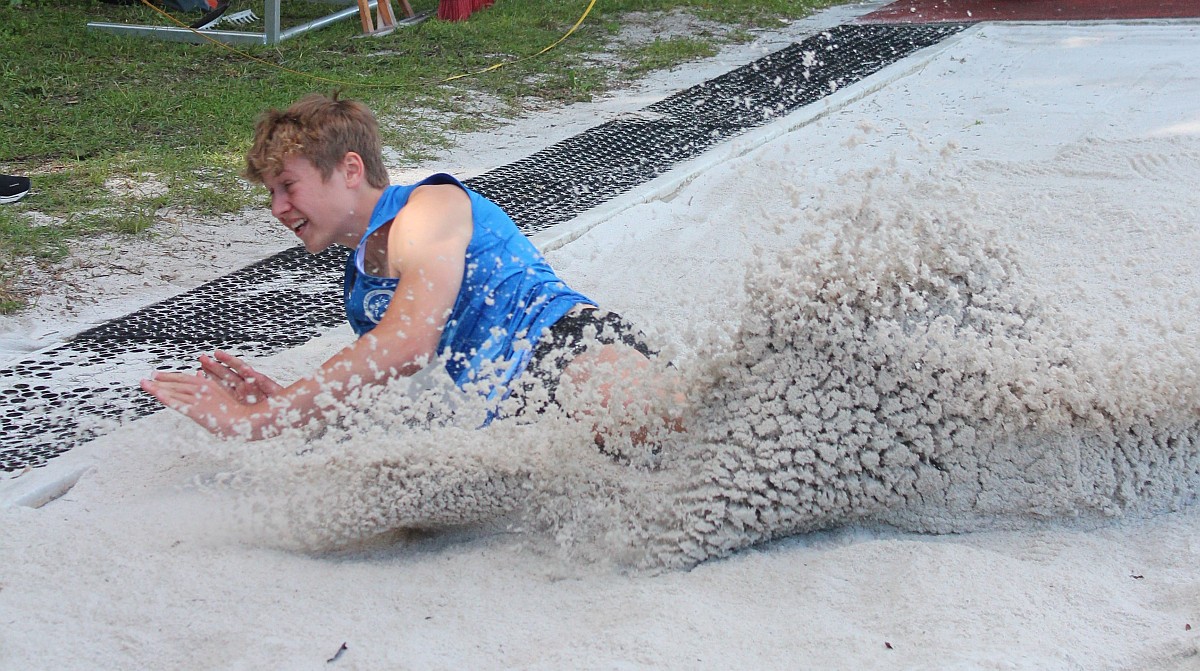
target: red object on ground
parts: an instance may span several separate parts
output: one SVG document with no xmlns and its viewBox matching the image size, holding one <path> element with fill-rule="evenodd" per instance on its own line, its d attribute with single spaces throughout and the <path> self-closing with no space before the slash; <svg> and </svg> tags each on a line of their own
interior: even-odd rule
<svg viewBox="0 0 1200 671">
<path fill-rule="evenodd" d="M 996 21 L 1044 21 L 1191 18 L 1200 17 L 1200 0 L 926 0 L 899 0 L 859 18 L 859 23 L 918 23 Z"/>
<path fill-rule="evenodd" d="M 494 0 L 439 0 L 437 15 L 439 19 L 451 21 L 459 21 L 467 19 L 474 12 L 489 7 L 494 4 Z"/>
<path fill-rule="evenodd" d="M 473 0 L 439 0 L 437 15 L 439 19 L 450 21 L 461 21 L 467 19 L 473 11 Z"/>
</svg>

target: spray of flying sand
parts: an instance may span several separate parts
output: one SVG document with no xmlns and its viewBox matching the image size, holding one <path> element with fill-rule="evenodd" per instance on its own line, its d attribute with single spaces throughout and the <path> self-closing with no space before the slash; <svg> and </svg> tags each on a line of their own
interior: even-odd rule
<svg viewBox="0 0 1200 671">
<path fill-rule="evenodd" d="M 569 555 L 639 567 L 686 566 L 776 537 L 854 522 L 882 522 L 918 532 L 949 532 L 1067 518 L 1097 518 L 1174 508 L 1194 499 L 1200 479 L 1200 395 L 1195 354 L 1106 351 L 1082 347 L 1072 324 L 1036 291 L 1006 244 L 964 222 L 961 215 L 866 198 L 862 204 L 822 213 L 803 246 L 760 262 L 746 276 L 747 298 L 734 344 L 703 352 L 677 374 L 690 399 L 686 433 L 657 432 L 648 446 L 635 446 L 621 430 L 629 418 L 603 417 L 615 434 L 602 453 L 592 442 L 592 423 L 549 412 L 531 421 L 501 421 L 482 431 L 468 400 L 448 414 L 440 391 L 415 392 L 398 383 L 364 403 L 359 399 L 323 435 L 283 438 L 267 454 L 260 445 L 238 453 L 240 491 L 257 504 L 254 516 L 288 546 L 316 549 L 352 547 L 395 530 L 469 525 L 502 519 L 552 539 Z M 577 389 L 569 402 L 585 408 L 593 398 L 589 389 Z"/>
</svg>

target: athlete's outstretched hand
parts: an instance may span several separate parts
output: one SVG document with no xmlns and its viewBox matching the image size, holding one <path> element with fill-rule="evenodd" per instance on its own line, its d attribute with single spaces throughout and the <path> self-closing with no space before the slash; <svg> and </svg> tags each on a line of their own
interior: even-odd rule
<svg viewBox="0 0 1200 671">
<path fill-rule="evenodd" d="M 182 413 L 214 433 L 226 437 L 262 437 L 263 429 L 272 421 L 266 398 L 280 391 L 282 387 L 244 362 L 228 353 L 217 351 L 213 357 L 205 355 L 200 357 L 201 369 L 194 374 L 165 372 L 155 373 L 151 379 L 141 381 L 141 387 L 165 405 Z"/>
<path fill-rule="evenodd" d="M 257 371 L 241 359 L 221 350 L 216 350 L 212 356 L 203 355 L 198 358 L 203 372 L 218 382 L 230 392 L 232 396 L 243 403 L 253 404 L 266 399 L 284 389 L 269 377 Z"/>
</svg>

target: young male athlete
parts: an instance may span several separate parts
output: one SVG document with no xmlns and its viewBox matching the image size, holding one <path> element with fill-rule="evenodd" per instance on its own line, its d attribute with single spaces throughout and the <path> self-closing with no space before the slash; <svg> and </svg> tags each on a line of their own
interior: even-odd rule
<svg viewBox="0 0 1200 671">
<path fill-rule="evenodd" d="M 593 302 L 561 281 L 511 219 L 496 205 L 447 174 L 436 174 L 412 186 L 389 186 L 375 117 L 362 103 L 312 93 L 283 111 L 271 110 L 259 118 L 244 175 L 268 188 L 273 215 L 299 238 L 311 254 L 337 243 L 353 249 L 346 267 L 344 296 L 348 321 L 360 337 L 307 376 L 285 388 L 225 351 L 201 356 L 198 374 L 157 373 L 141 388 L 216 434 L 257 439 L 275 435 L 285 428 L 304 425 L 321 414 L 327 399 L 340 400 L 358 387 L 416 373 L 436 357 L 443 356 L 446 370 L 459 387 L 473 386 L 495 401 L 522 384 L 545 383 L 551 397 L 564 370 L 583 370 L 576 360 L 619 365 L 635 374 L 646 366 L 649 353 L 628 324 L 612 313 L 599 311 Z M 583 352 L 583 333 L 592 326 L 599 342 Z M 601 388 L 605 400 L 611 388 Z"/>
</svg>

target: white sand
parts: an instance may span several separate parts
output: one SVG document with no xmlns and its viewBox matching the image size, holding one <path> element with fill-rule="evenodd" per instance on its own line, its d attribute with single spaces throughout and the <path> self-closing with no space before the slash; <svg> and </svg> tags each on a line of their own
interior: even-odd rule
<svg viewBox="0 0 1200 671">
<path fill-rule="evenodd" d="M 139 421 L 61 459 L 96 463 L 67 495 L 41 508 L 0 509 L 0 665 L 4 668 L 1076 668 L 1183 669 L 1200 667 L 1200 512 L 1194 507 L 1198 354 L 1200 121 L 1197 25 L 983 25 L 838 94 L 817 119 L 807 110 L 690 164 L 686 183 L 671 175 L 605 210 L 612 215 L 550 256 L 567 280 L 640 323 L 674 348 L 681 368 L 698 368 L 709 353 L 696 334 L 737 329 L 746 305 L 802 305 L 803 278 L 834 277 L 842 266 L 878 270 L 888 255 L 832 256 L 826 273 L 760 274 L 748 293 L 743 279 L 759 260 L 792 249 L 816 231 L 888 250 L 903 251 L 905 225 L 892 216 L 917 209 L 967 224 L 949 247 L 1002 290 L 976 295 L 1025 300 L 1044 317 L 1014 325 L 1015 337 L 977 348 L 982 360 L 1012 345 L 1017 374 L 1045 342 L 1068 344 L 1086 390 L 1052 388 L 1043 367 L 1028 374 L 1030 388 L 1046 389 L 1046 403 L 1087 401 L 1136 427 L 1141 415 L 1178 430 L 1174 443 L 1143 441 L 1111 461 L 1116 471 L 1143 463 L 1155 481 L 1175 479 L 1178 488 L 1087 489 L 1102 478 L 1073 439 L 1089 433 L 1029 406 L 1038 456 L 1027 482 L 981 483 L 977 498 L 885 498 L 893 507 L 810 505 L 793 521 L 761 517 L 732 539 L 736 553 L 683 570 L 635 572 L 595 558 L 637 539 L 621 523 L 663 523 L 644 537 L 657 543 L 674 525 L 695 530 L 693 516 L 640 516 L 656 477 L 675 485 L 699 482 L 671 452 L 661 474 L 630 470 L 577 451 L 578 472 L 549 466 L 555 435 L 528 428 L 440 432 L 450 456 L 442 459 L 415 442 L 390 448 L 452 473 L 497 472 L 514 490 L 480 493 L 480 501 L 526 501 L 528 515 L 490 520 L 479 526 L 397 536 L 363 549 L 333 553 L 296 553 L 278 530 L 254 525 L 255 511 L 230 513 L 220 476 L 231 458 L 262 467 L 246 449 L 220 449 L 176 416 L 161 414 Z M 295 470 L 294 513 L 318 534 L 404 515 L 370 497 L 406 490 L 403 481 L 340 500 Z M 390 446 L 366 429 L 361 444 L 316 444 L 341 461 L 328 475 L 335 482 Z M 264 363 L 282 374 L 314 365 L 338 340 L 336 335 Z M 870 204 L 860 223 L 843 228 L 839 206 Z M 745 543 L 806 526 L 829 529 L 747 547 Z M 979 529 L 955 535 L 926 535 L 883 526 L 880 519 L 905 528 Z M 947 492 L 964 492 L 960 467 L 949 454 Z M 975 254 L 994 235 L 1003 264 Z M 321 463 L 318 455 L 285 459 L 291 469 Z M 791 338 L 793 324 L 776 320 L 773 332 Z M 263 518 L 280 513 L 278 501 L 264 500 Z M 479 484 L 468 482 L 449 498 L 460 501 Z M 747 415 L 730 407 L 730 430 Z M 936 225 L 932 243 L 954 237 Z M 1050 463 L 1078 453 L 1080 464 Z M 521 449 L 534 456 L 522 474 Z"/>
</svg>

